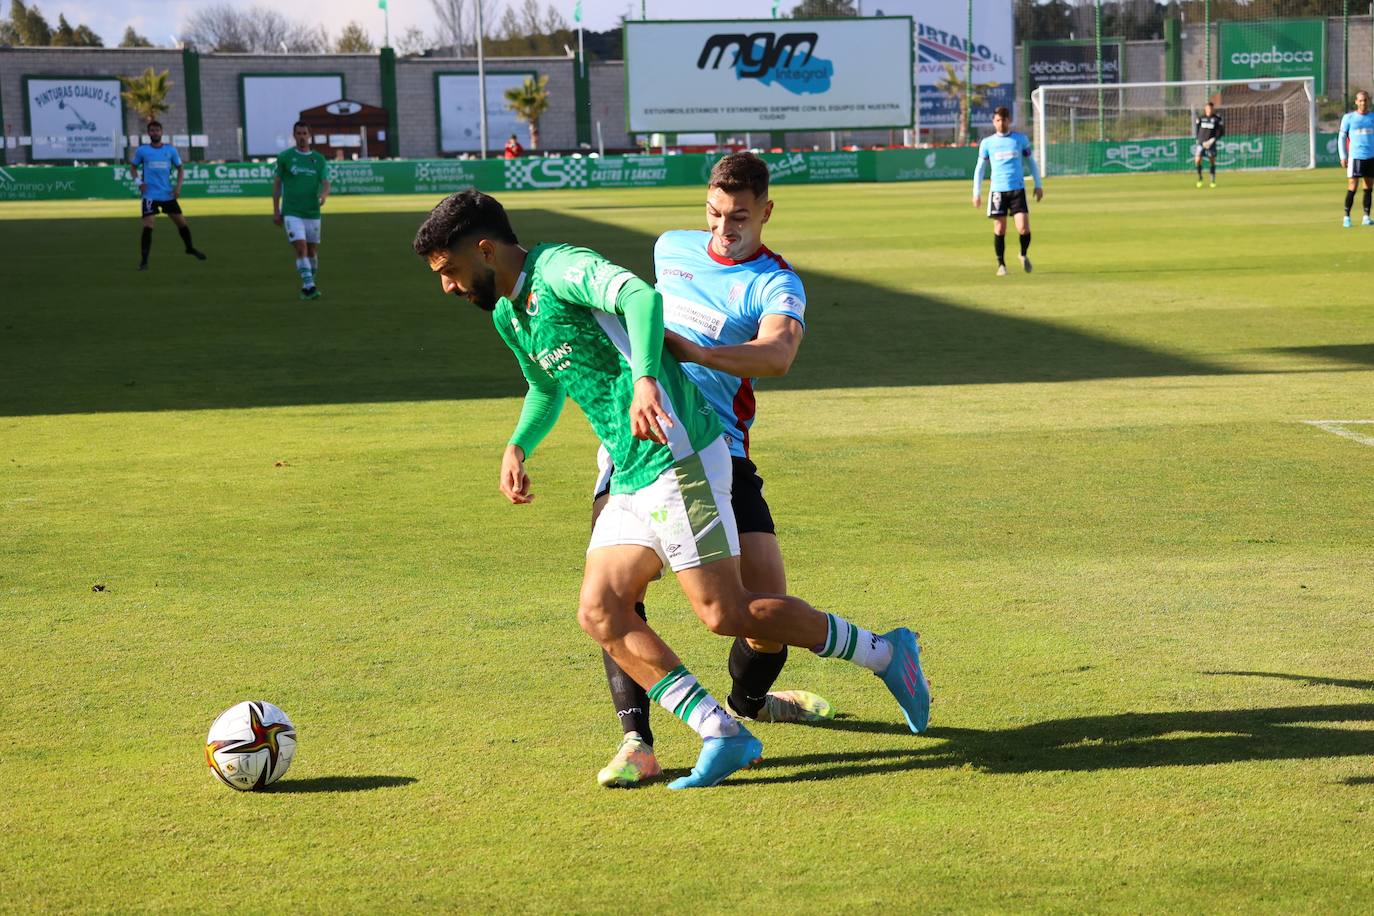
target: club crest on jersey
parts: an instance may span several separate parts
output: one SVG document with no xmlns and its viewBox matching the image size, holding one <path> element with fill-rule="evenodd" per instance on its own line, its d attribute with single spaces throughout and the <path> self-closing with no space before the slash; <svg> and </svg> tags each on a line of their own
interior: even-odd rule
<svg viewBox="0 0 1374 916">
<path fill-rule="evenodd" d="M 743 295 L 744 291 L 744 284 L 737 283 L 732 285 L 728 293 L 727 303 L 732 305 L 738 302 Z"/>
<path fill-rule="evenodd" d="M 532 290 L 527 298 L 526 313 L 530 316 L 534 316 L 538 314 L 539 308 L 537 293 Z"/>
</svg>

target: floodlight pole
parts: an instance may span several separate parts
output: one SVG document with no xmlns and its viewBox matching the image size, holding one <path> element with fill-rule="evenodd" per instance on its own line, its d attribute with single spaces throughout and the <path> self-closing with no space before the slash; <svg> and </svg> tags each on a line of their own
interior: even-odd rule
<svg viewBox="0 0 1374 916">
<path fill-rule="evenodd" d="M 973 51 L 974 7 L 973 0 L 968 0 L 967 9 L 966 58 L 965 109 L 965 141 L 967 142 L 972 139 L 972 125 L 973 115 L 972 111 L 973 75 Z"/>
<path fill-rule="evenodd" d="M 488 141 L 488 124 L 486 104 L 486 91 L 484 57 L 482 4 L 482 0 L 476 0 L 476 17 L 479 105 L 480 141 L 481 147 L 480 158 L 485 159 L 487 155 Z"/>
</svg>

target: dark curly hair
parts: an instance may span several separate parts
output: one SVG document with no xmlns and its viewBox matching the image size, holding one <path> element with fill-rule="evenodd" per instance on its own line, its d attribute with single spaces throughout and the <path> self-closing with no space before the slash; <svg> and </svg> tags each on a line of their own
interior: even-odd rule
<svg viewBox="0 0 1374 916">
<path fill-rule="evenodd" d="M 729 154 L 718 160 L 712 169 L 708 182 L 708 188 L 718 188 L 729 193 L 735 193 L 745 189 L 750 189 L 758 200 L 767 198 L 769 182 L 769 172 L 767 164 L 762 158 L 751 152 L 742 151 Z"/>
<path fill-rule="evenodd" d="M 420 257 L 427 257 L 435 252 L 448 250 L 463 237 L 476 234 L 499 241 L 518 245 L 518 239 L 511 226 L 505 210 L 496 199 L 472 187 L 450 195 L 433 208 L 418 230 L 413 243 L 414 250 Z"/>
</svg>

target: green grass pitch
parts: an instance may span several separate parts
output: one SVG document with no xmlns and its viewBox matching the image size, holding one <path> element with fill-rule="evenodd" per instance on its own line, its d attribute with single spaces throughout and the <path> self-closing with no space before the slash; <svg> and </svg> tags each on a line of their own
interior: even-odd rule
<svg viewBox="0 0 1374 916">
<path fill-rule="evenodd" d="M 1374 426 L 1313 426 L 1305 420 L 1374 420 L 1373 229 L 1339 229 L 1342 177 L 1324 172 L 1233 175 L 1200 192 L 1190 175 L 1054 180 L 1033 215 L 1035 274 L 995 278 L 989 222 L 970 206 L 967 183 L 777 188 L 767 241 L 800 271 L 809 291 L 809 334 L 790 377 L 762 385 L 755 448 L 797 594 L 878 630 L 909 623 L 921 631 L 937 699 L 928 735 L 909 735 L 880 683 L 855 668 L 795 650 L 779 684 L 820 690 L 843 714 L 831 727 L 759 726 L 767 762 L 710 792 L 601 791 L 593 778 L 619 739 L 596 648 L 574 622 L 596 443 L 574 409 L 531 462 L 536 504 L 508 507 L 495 489 L 500 452 L 517 413 L 523 380 L 483 314 L 440 291 L 408 244 L 430 198 L 334 198 L 326 209 L 318 302 L 298 302 L 291 255 L 265 201 L 185 201 L 204 264 L 184 256 L 170 222 L 159 219 L 150 273 L 138 274 L 136 201 L 0 206 L 0 634 L 1 870 L 5 910 L 885 912 L 960 911 L 1366 911 L 1374 889 L 1374 663 L 1370 663 Z M 702 189 L 508 194 L 522 241 L 578 241 L 648 274 L 656 233 L 703 224 Z M 250 697 L 282 705 L 301 731 L 297 761 L 274 792 L 234 794 L 205 772 L 201 742 L 217 712 Z M 670 580 L 651 589 L 649 617 L 714 693 L 727 693 L 726 641 L 707 633 Z M 691 766 L 697 738 L 657 711 L 659 756 L 670 773 Z"/>
</svg>

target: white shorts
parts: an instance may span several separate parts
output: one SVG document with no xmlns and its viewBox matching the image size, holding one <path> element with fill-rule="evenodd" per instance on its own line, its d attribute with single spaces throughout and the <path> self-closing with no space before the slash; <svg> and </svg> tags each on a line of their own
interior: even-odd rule
<svg viewBox="0 0 1374 916">
<path fill-rule="evenodd" d="M 321 218 L 309 219 L 292 216 L 283 216 L 283 223 L 289 242 L 305 241 L 309 244 L 318 244 L 320 240 Z"/>
<path fill-rule="evenodd" d="M 661 474 L 653 483 L 632 494 L 611 494 L 596 522 L 587 551 L 626 544 L 653 548 L 663 562 L 675 571 L 694 568 L 740 553 L 738 533 L 731 502 L 732 464 L 730 453 L 722 437 L 702 451 L 681 460 Z"/>
</svg>

